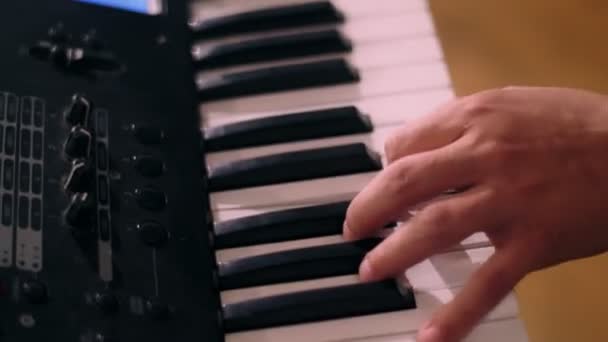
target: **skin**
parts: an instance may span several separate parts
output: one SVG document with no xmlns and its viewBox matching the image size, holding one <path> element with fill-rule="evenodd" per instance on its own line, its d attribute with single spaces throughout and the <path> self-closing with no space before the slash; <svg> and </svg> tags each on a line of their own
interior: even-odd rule
<svg viewBox="0 0 608 342">
<path fill-rule="evenodd" d="M 440 308 L 420 330 L 418 336 L 420 342 L 460 342 L 516 285 L 528 273 L 567 261 L 592 256 L 608 251 L 608 209 L 605 201 L 608 197 L 608 97 L 587 91 L 558 88 L 511 87 L 481 92 L 446 103 L 429 115 L 406 124 L 386 142 L 385 150 L 390 164 L 351 202 L 344 226 L 344 237 L 350 241 L 375 235 L 384 224 L 404 217 L 413 207 L 422 207 L 415 215 L 366 256 L 360 267 L 359 276 L 364 281 L 374 281 L 397 276 L 410 267 L 477 232 L 484 231 L 495 248 L 495 254 L 477 270 L 454 300 Z M 458 193 L 448 196 L 438 196 L 450 189 L 459 189 Z"/>
</svg>

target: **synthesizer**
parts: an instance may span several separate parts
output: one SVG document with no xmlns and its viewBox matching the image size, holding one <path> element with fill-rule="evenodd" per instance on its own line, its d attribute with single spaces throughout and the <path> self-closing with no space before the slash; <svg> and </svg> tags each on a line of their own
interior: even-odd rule
<svg viewBox="0 0 608 342">
<path fill-rule="evenodd" d="M 454 297 L 472 272 L 494 252 L 486 237 L 481 233 L 407 270 L 400 278 L 361 284 L 355 275 L 362 258 L 382 237 L 346 243 L 340 235 L 348 202 L 384 166 L 383 141 L 407 119 L 424 114 L 454 96 L 448 71 L 427 2 L 420 0 L 246 0 L 202 1 L 22 0 L 5 3 L 0 14 L 3 39 L 0 79 L 0 341 L 23 342 L 50 340 L 84 342 L 137 341 L 414 341 L 417 330 L 438 306 Z M 509 296 L 473 331 L 469 341 L 527 341 L 514 294 Z M 403 225 L 396 221 L 384 227 L 387 234 Z"/>
</svg>

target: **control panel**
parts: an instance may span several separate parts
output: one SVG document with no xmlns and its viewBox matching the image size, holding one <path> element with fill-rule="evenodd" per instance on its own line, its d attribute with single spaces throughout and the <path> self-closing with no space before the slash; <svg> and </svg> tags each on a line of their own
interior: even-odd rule
<svg viewBox="0 0 608 342">
<path fill-rule="evenodd" d="M 214 320 L 219 306 L 212 284 L 212 258 L 208 249 L 205 203 L 197 107 L 189 56 L 186 5 L 183 1 L 168 1 L 162 14 L 151 16 L 88 3 L 64 0 L 45 1 L 21 0 L 1 4 L 0 27 L 4 33 L 0 67 L 0 340 L 15 342 L 44 341 L 83 342 L 136 341 L 200 341 L 221 339 Z"/>
</svg>

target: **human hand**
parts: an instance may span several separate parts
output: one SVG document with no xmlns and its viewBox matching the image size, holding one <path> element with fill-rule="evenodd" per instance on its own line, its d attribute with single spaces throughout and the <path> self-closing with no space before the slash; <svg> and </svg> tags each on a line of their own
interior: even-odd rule
<svg viewBox="0 0 608 342">
<path fill-rule="evenodd" d="M 344 231 L 345 238 L 353 240 L 373 235 L 378 227 L 402 217 L 410 209 L 429 200 L 427 205 L 408 221 L 407 229 L 398 229 L 367 255 L 360 267 L 360 278 L 364 281 L 378 280 L 398 275 L 417 263 L 479 231 L 485 231 L 495 248 L 495 254 L 476 271 L 463 289 L 452 302 L 440 308 L 419 332 L 418 340 L 426 342 L 459 341 L 468 335 L 477 323 L 503 299 L 526 274 L 566 261 L 595 255 L 608 250 L 608 97 L 575 89 L 514 87 L 486 91 L 451 101 L 429 115 L 404 126 L 385 145 L 389 165 L 352 201 L 347 213 Z M 460 193 L 444 198 L 437 196 L 451 189 L 462 189 Z"/>
</svg>

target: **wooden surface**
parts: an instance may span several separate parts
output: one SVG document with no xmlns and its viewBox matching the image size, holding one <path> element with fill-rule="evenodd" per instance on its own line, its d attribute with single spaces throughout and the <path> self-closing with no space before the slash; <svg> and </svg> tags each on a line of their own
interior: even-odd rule
<svg viewBox="0 0 608 342">
<path fill-rule="evenodd" d="M 489 88 L 511 85 L 538 85 L 576 87 L 608 93 L 608 1 L 599 0 L 430 0 L 433 13 L 457 94 L 463 95 Z M 523 317 L 532 342 L 557 342 L 568 341 L 603 342 L 608 340 L 608 255 L 604 254 L 598 257 L 572 262 L 530 275 L 518 286 L 517 292 Z"/>
</svg>

